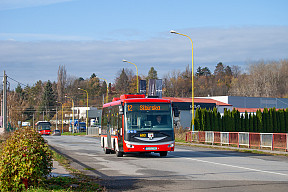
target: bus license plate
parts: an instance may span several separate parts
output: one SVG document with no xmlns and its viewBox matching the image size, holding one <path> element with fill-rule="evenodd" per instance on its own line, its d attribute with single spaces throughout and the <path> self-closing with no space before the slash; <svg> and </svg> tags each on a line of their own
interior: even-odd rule
<svg viewBox="0 0 288 192">
<path fill-rule="evenodd" d="M 157 147 L 146 147 L 145 150 L 157 150 Z"/>
</svg>

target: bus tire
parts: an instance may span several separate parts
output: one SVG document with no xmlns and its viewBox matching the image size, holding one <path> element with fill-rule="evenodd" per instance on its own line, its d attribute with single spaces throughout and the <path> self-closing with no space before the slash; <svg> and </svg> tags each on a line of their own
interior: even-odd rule
<svg viewBox="0 0 288 192">
<path fill-rule="evenodd" d="M 167 156 L 167 151 L 162 151 L 164 152 L 160 152 L 160 156 Z"/>
<path fill-rule="evenodd" d="M 111 152 L 111 150 L 107 148 L 104 147 L 104 153 L 106 154 L 110 154 Z"/>
<path fill-rule="evenodd" d="M 123 154 L 123 152 L 116 151 L 116 156 L 119 157 L 123 157 L 124 152 Z"/>
<path fill-rule="evenodd" d="M 114 150 L 111 150 L 111 154 L 115 154 L 116 152 L 116 145 L 114 140 L 113 144 Z"/>
</svg>

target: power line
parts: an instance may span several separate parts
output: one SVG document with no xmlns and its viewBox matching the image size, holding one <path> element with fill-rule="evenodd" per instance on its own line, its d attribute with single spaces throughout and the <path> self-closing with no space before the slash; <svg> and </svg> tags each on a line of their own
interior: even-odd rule
<svg viewBox="0 0 288 192">
<path fill-rule="evenodd" d="M 26 87 L 27 85 L 24 84 L 8 76 L 7 75 L 8 78 Z"/>
</svg>

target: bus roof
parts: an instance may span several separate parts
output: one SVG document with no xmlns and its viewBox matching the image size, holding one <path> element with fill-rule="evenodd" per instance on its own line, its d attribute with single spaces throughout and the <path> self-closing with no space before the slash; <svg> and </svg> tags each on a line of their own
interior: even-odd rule
<svg viewBox="0 0 288 192">
<path fill-rule="evenodd" d="M 47 124 L 51 125 L 52 124 L 48 121 L 38 121 L 38 122 L 34 124 L 36 125 L 43 124 Z"/>
<path fill-rule="evenodd" d="M 120 105 L 122 101 L 122 103 L 170 103 L 172 102 L 168 99 L 156 98 L 145 98 L 145 95 L 143 94 L 123 94 L 125 95 L 121 95 L 120 98 L 113 98 L 112 102 L 107 103 L 103 105 L 103 108 L 116 105 Z"/>
</svg>

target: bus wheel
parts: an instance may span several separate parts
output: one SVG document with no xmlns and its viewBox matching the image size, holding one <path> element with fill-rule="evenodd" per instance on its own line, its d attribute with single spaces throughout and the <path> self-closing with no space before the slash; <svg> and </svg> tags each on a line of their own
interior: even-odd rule
<svg viewBox="0 0 288 192">
<path fill-rule="evenodd" d="M 116 146 L 114 141 L 113 144 L 114 150 L 111 150 L 111 154 L 115 154 L 116 152 Z"/>
<path fill-rule="evenodd" d="M 123 152 L 116 151 L 116 156 L 119 157 L 123 157 Z"/>
<path fill-rule="evenodd" d="M 110 154 L 111 152 L 111 150 L 107 148 L 104 147 L 104 153 L 106 154 Z"/>
<path fill-rule="evenodd" d="M 160 152 L 160 156 L 167 156 L 167 151 L 162 151 L 164 152 Z"/>
</svg>

